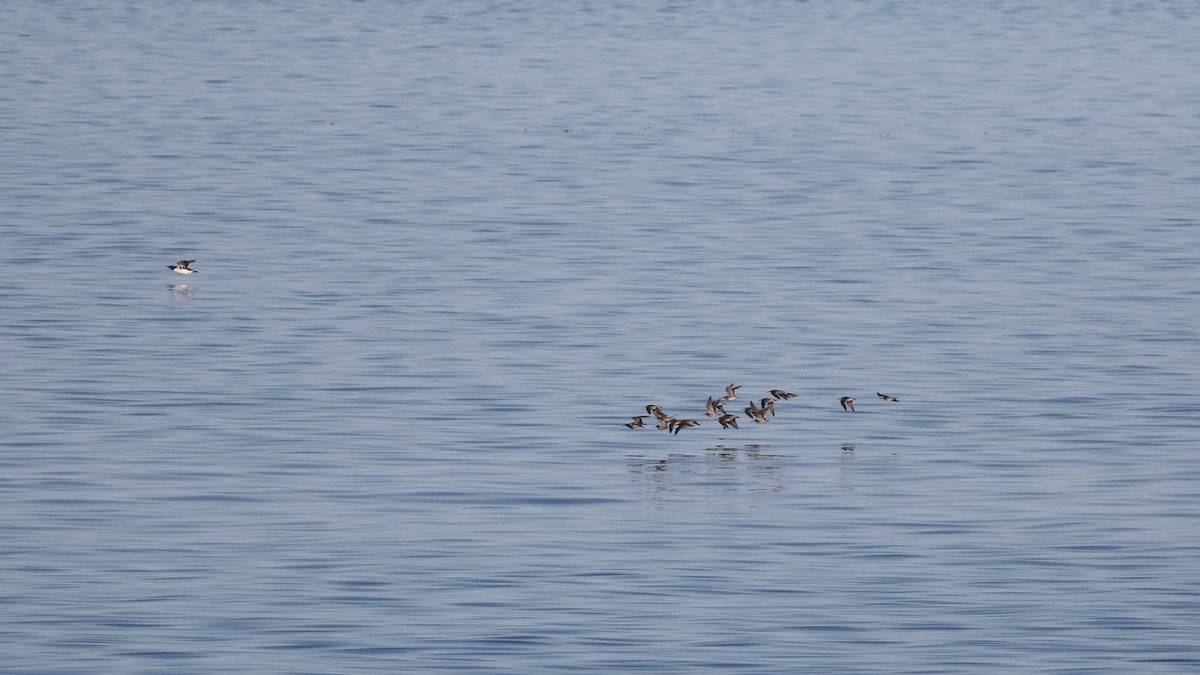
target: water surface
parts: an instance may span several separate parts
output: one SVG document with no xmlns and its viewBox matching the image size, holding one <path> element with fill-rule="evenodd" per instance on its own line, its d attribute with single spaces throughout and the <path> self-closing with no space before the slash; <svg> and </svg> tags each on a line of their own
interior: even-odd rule
<svg viewBox="0 0 1200 675">
<path fill-rule="evenodd" d="M 711 6 L 457 3 L 58 5 L 11 5 L 2 42 L 0 209 L 0 577 L 0 671 L 48 673 L 139 672 L 1192 672 L 1199 664 L 1197 413 L 1200 97 L 1193 86 L 1200 16 L 1188 3 L 1015 5 L 720 3 Z M 703 414 L 704 399 L 733 382 L 754 399 L 777 387 L 797 393 L 769 423 L 724 432 Z M 650 402 L 703 422 L 676 435 L 621 426 Z M 167 264 L 195 257 L 196 276 L 172 275 Z"/>
</svg>

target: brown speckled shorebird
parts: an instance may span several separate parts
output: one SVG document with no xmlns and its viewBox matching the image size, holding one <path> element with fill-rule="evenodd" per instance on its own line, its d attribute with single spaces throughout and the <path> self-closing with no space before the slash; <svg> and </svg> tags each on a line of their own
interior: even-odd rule
<svg viewBox="0 0 1200 675">
<path fill-rule="evenodd" d="M 765 413 L 769 413 L 771 417 L 775 417 L 775 411 L 774 406 L 775 398 L 763 397 L 760 402 L 761 410 Z"/>
<path fill-rule="evenodd" d="M 725 389 L 726 393 L 725 398 L 727 400 L 737 400 L 736 390 L 740 388 L 740 385 L 730 383 Z"/>
<path fill-rule="evenodd" d="M 779 389 L 773 389 L 768 391 L 775 399 L 780 400 L 785 400 L 790 399 L 796 397 L 796 394 Z"/>
<path fill-rule="evenodd" d="M 725 414 L 718 418 L 718 420 L 724 430 L 731 427 L 736 429 L 738 428 L 737 417 L 735 414 Z"/>
<path fill-rule="evenodd" d="M 747 407 L 743 409 L 747 416 L 752 418 L 761 411 L 752 399 Z"/>
<path fill-rule="evenodd" d="M 635 428 L 641 428 L 645 426 L 643 421 L 646 416 L 640 415 L 632 417 L 632 421 L 624 424 L 624 426 L 632 429 Z"/>
<path fill-rule="evenodd" d="M 706 411 L 705 415 L 709 417 L 718 417 L 725 413 L 722 400 L 715 400 L 709 395 L 706 405 Z"/>
<path fill-rule="evenodd" d="M 672 420 L 671 426 L 669 430 L 674 434 L 678 434 L 680 430 L 689 427 L 700 426 L 700 421 L 689 419 L 681 419 L 679 420 Z"/>
<path fill-rule="evenodd" d="M 840 403 L 843 409 L 849 411 L 853 412 L 855 411 L 853 403 L 855 398 L 848 396 L 844 396 L 840 398 Z"/>
</svg>

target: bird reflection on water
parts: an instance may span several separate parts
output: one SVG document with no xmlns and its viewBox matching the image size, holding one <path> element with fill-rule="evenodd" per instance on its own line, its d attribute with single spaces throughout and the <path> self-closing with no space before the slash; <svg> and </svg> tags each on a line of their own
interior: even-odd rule
<svg viewBox="0 0 1200 675">
<path fill-rule="evenodd" d="M 636 482 L 645 482 L 649 492 L 680 492 L 693 490 L 708 490 L 756 492 L 779 492 L 786 488 L 782 473 L 785 467 L 778 461 L 790 455 L 769 452 L 768 446 L 761 444 L 748 444 L 744 446 L 716 445 L 694 453 L 671 453 L 666 458 L 654 459 L 639 455 L 628 455 L 628 471 Z"/>
</svg>

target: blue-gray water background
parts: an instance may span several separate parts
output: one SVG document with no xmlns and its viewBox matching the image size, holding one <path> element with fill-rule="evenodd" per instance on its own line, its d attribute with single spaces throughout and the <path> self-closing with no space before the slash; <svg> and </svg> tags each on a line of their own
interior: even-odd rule
<svg viewBox="0 0 1200 675">
<path fill-rule="evenodd" d="M 426 672 L 544 673 L 1196 672 L 1200 661 L 1200 49 L 1200 9 L 1192 2 L 631 2 L 9 2 L 5 3 L 0 50 L 0 665 L 3 673 Z M 745 399 L 779 386 L 797 393 L 769 423 L 724 433 L 703 414 L 703 401 L 736 381 Z M 704 422 L 677 435 L 621 426 L 649 402 Z M 197 258 L 190 278 L 165 269 L 179 258 Z M 858 413 L 841 411 L 841 395 L 856 396 Z"/>
</svg>

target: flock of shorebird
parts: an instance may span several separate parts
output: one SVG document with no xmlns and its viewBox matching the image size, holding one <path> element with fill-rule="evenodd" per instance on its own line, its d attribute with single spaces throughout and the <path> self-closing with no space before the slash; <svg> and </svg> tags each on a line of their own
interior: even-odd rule
<svg viewBox="0 0 1200 675">
<path fill-rule="evenodd" d="M 645 406 L 646 415 L 635 415 L 625 426 L 631 429 L 646 427 L 646 418 L 652 416 L 657 420 L 656 429 L 665 430 L 672 434 L 677 434 L 684 428 L 700 426 L 700 420 L 680 418 L 665 413 L 659 405 L 651 403 Z M 710 395 L 707 400 L 705 416 L 716 419 L 723 429 L 738 428 L 738 414 L 725 411 L 725 403 L 739 399 L 736 392 L 742 386 L 730 383 L 725 389 L 725 395 L 715 399 Z M 753 400 L 742 410 L 748 418 L 759 424 L 766 423 L 769 417 L 775 417 L 775 402 L 795 398 L 796 394 L 780 389 L 770 389 L 768 397 L 764 397 L 757 403 Z M 839 400 L 842 410 L 854 412 L 854 398 L 850 396 L 842 396 Z M 899 402 L 899 399 L 893 396 L 877 392 L 877 396 L 887 402 Z"/>
</svg>

